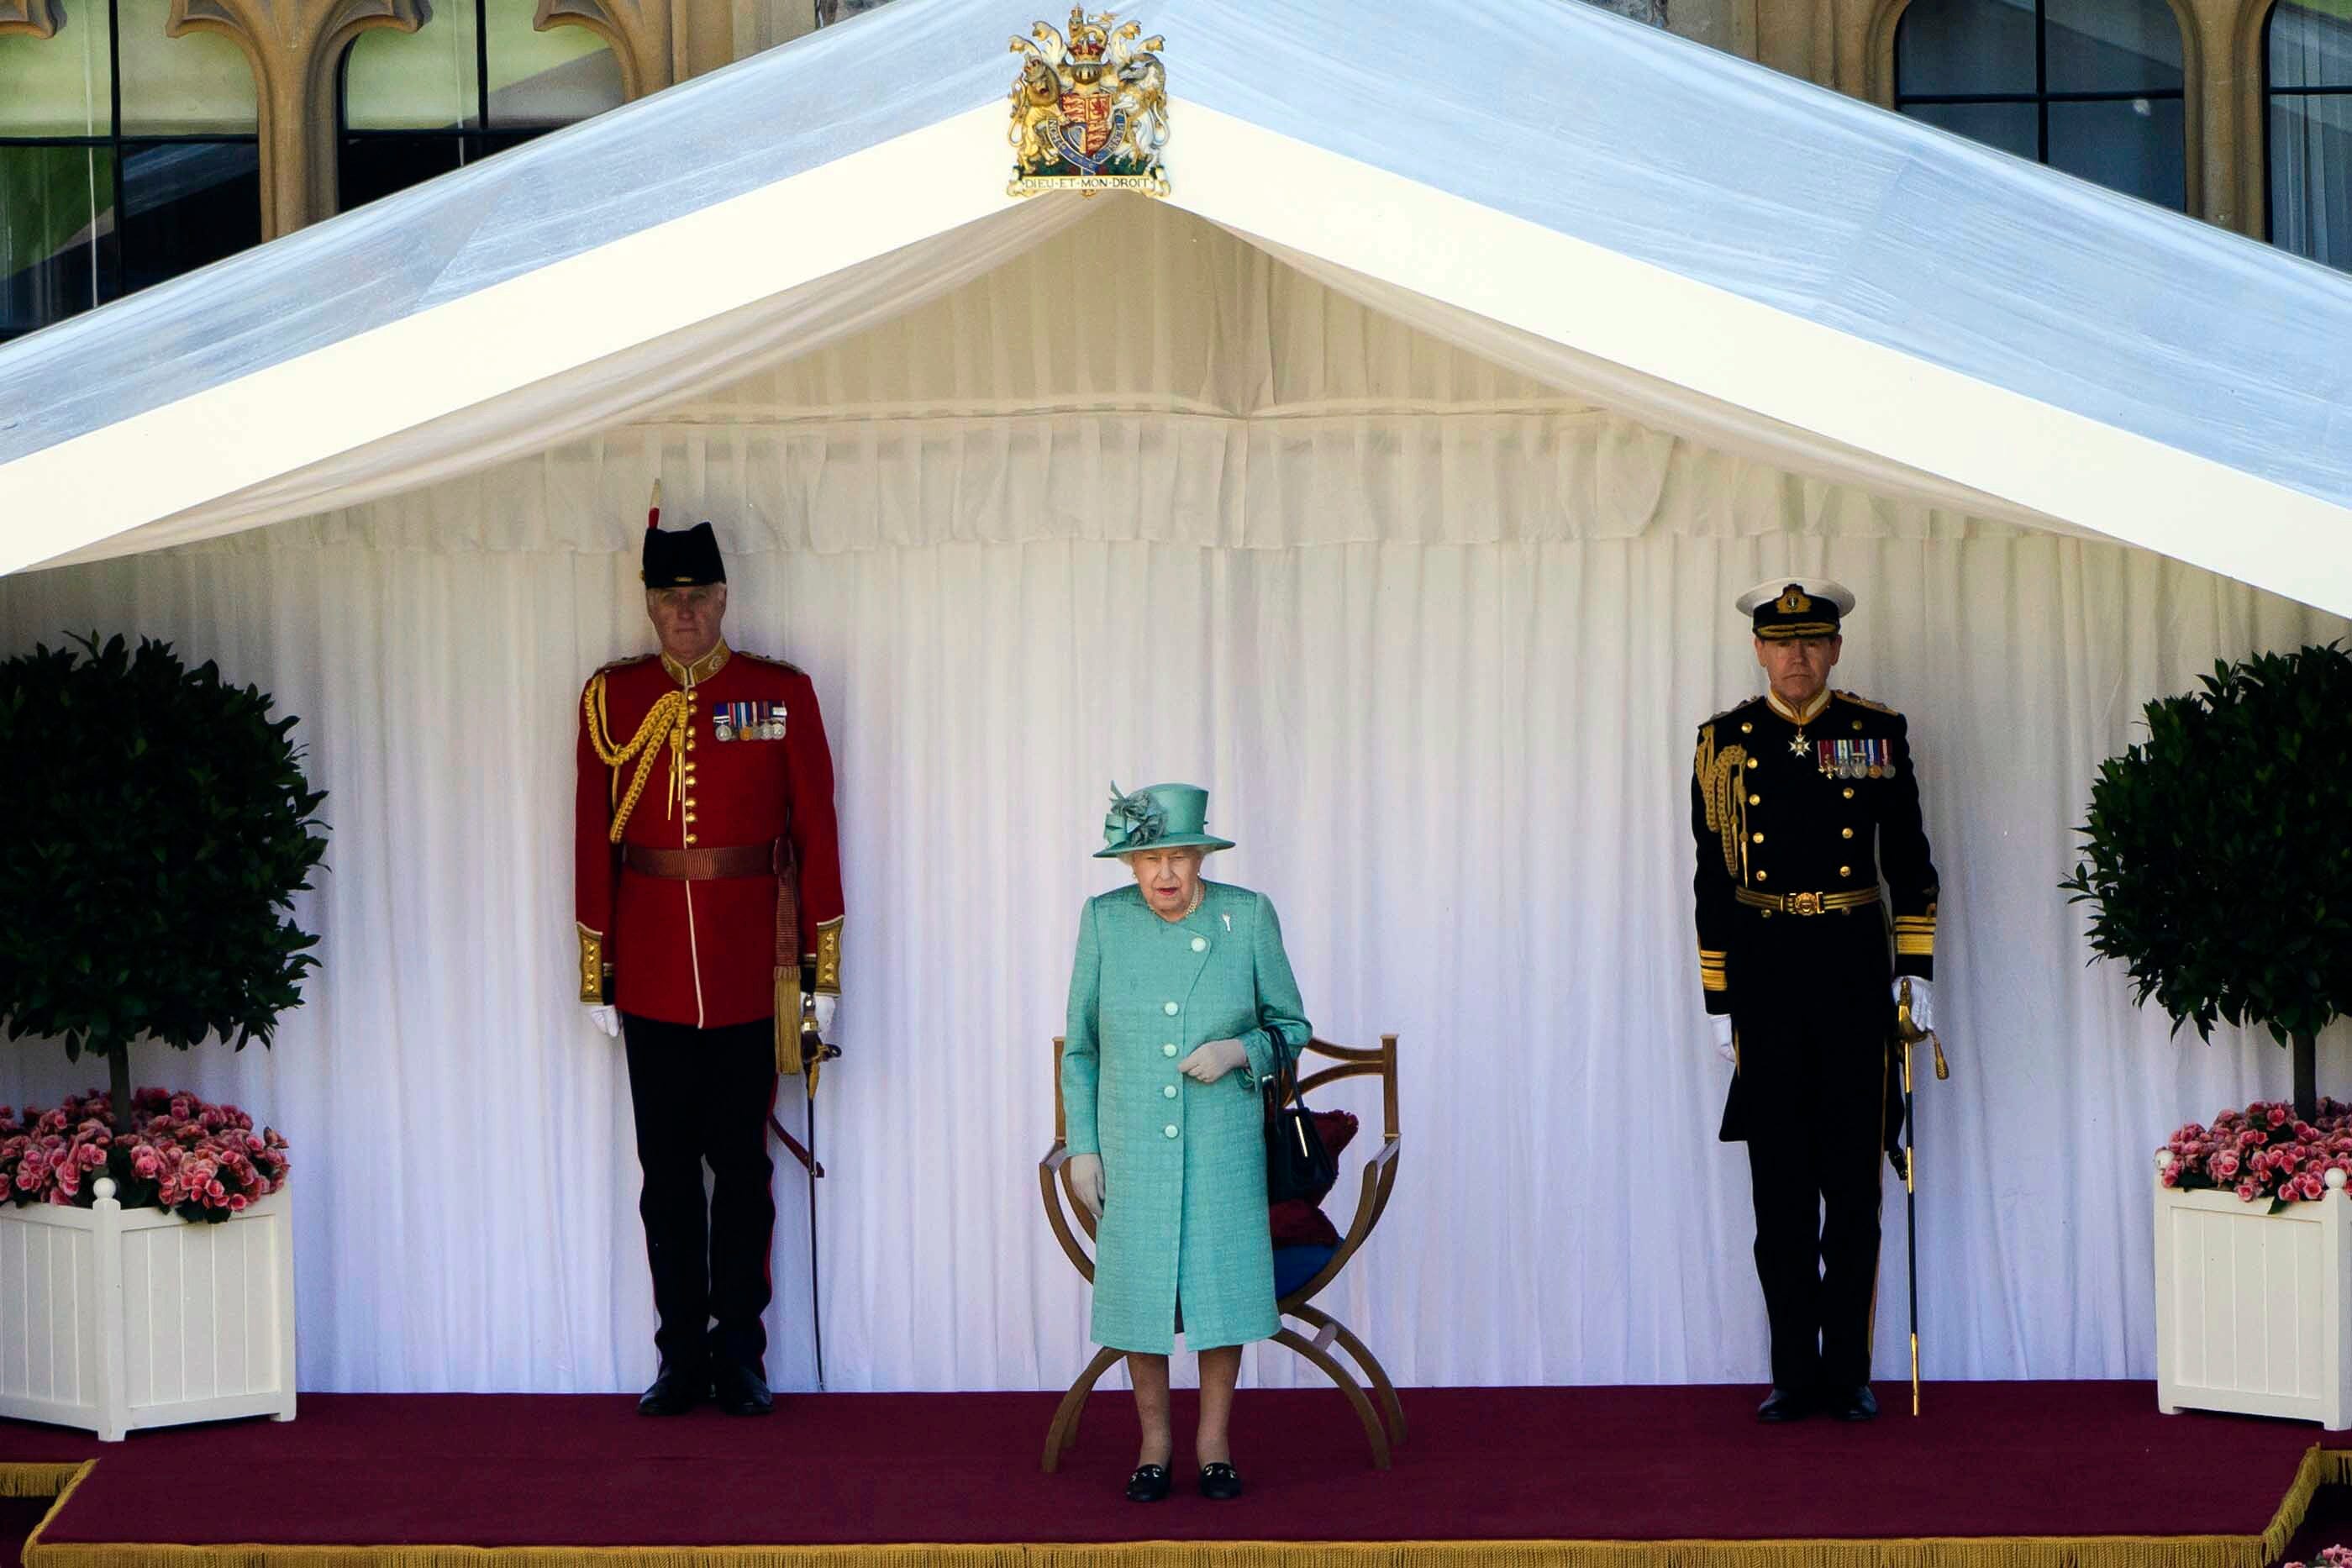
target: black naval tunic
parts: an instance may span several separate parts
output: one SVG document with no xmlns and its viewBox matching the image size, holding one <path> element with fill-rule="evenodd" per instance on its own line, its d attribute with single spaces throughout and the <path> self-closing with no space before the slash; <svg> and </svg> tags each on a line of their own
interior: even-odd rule
<svg viewBox="0 0 2352 1568">
<path fill-rule="evenodd" d="M 1733 1018 L 1737 1064 L 1719 1136 L 1748 1142 L 1757 1222 L 1756 1259 L 1770 1321 L 1774 1386 L 1800 1394 L 1850 1388 L 1868 1380 L 1879 1234 L 1881 1151 L 1899 1146 L 1900 1090 L 1895 1076 L 1893 975 L 1931 979 L 1937 891 L 1903 716 L 1845 692 L 1826 692 L 1799 716 L 1768 694 L 1716 716 L 1699 729 L 1692 789 L 1696 933 L 1706 1010 Z"/>
</svg>

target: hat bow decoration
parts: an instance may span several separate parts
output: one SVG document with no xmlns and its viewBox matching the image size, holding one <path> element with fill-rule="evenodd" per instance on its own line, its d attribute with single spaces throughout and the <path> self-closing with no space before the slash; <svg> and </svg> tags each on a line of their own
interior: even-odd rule
<svg viewBox="0 0 2352 1568">
<path fill-rule="evenodd" d="M 1160 804 L 1146 792 L 1124 793 L 1114 780 L 1110 786 L 1110 804 L 1104 826 L 1107 842 L 1139 847 L 1153 842 L 1165 834 L 1166 814 Z"/>
</svg>

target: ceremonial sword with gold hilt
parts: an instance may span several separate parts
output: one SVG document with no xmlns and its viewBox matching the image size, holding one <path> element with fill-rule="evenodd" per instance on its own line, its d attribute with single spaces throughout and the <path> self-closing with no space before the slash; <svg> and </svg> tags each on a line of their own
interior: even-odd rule
<svg viewBox="0 0 2352 1568">
<path fill-rule="evenodd" d="M 824 1041 L 819 1034 L 815 1005 L 815 977 L 814 963 L 803 963 L 801 973 L 799 1036 L 801 1050 L 801 1070 L 806 1101 L 808 1141 L 805 1146 L 786 1131 L 771 1109 L 769 1129 L 808 1173 L 811 1321 L 818 1389 L 825 1387 L 819 1278 L 816 1182 L 827 1173 L 817 1156 L 817 1123 L 815 1092 L 823 1062 L 841 1057 L 840 1047 Z"/>
<path fill-rule="evenodd" d="M 1906 1240 L 1910 1327 L 1909 1342 L 1913 1415 L 1920 1414 L 1920 1396 L 1916 1182 L 1916 1118 L 1914 1114 L 1912 1056 L 1913 1047 L 1924 1039 L 1932 1048 L 1937 1079 L 1948 1079 L 1950 1073 L 1938 1036 L 1932 1030 L 1919 1030 L 1913 1016 L 1911 981 L 1907 976 L 1900 980 L 1897 1002 L 1896 1037 L 1901 1048 L 1901 1082 L 1904 1109 L 1904 1142 L 1902 1165 L 1906 1204 Z"/>
</svg>

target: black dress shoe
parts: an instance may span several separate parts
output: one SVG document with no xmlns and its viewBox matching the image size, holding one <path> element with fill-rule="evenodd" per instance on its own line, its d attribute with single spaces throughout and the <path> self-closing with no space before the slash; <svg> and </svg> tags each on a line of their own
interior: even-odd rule
<svg viewBox="0 0 2352 1568">
<path fill-rule="evenodd" d="M 1826 1401 L 1827 1413 L 1836 1419 L 1850 1422 L 1874 1421 L 1878 1414 L 1878 1405 L 1872 1388 L 1866 1383 L 1838 1393 Z"/>
<path fill-rule="evenodd" d="M 1202 1497 L 1215 1500 L 1228 1500 L 1238 1499 L 1243 1493 L 1243 1484 L 1234 1466 L 1226 1462 L 1212 1462 L 1202 1466 L 1199 1479 L 1199 1489 Z"/>
<path fill-rule="evenodd" d="M 645 1416 L 674 1416 L 688 1413 L 711 1393 L 711 1382 L 707 1371 L 702 1368 L 664 1368 L 640 1398 L 636 1412 Z"/>
<path fill-rule="evenodd" d="M 1811 1412 L 1804 1395 L 1775 1385 L 1757 1408 L 1757 1418 L 1761 1422 L 1769 1424 L 1785 1423 L 1801 1419 Z"/>
<path fill-rule="evenodd" d="M 727 1415 L 740 1416 L 768 1415 L 773 1409 L 772 1394 L 760 1370 L 731 1362 L 721 1362 L 713 1368 L 713 1397 L 719 1409 Z"/>
<path fill-rule="evenodd" d="M 1137 1468 L 1128 1480 L 1125 1495 L 1128 1500 L 1137 1502 L 1153 1502 L 1166 1500 L 1170 1493 L 1170 1474 L 1165 1465 L 1147 1464 Z"/>
</svg>

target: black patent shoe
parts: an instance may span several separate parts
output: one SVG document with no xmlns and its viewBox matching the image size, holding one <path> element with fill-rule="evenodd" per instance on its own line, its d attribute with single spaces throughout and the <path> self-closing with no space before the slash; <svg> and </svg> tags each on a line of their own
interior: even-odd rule
<svg viewBox="0 0 2352 1568">
<path fill-rule="evenodd" d="M 760 1416 L 769 1415 L 773 1409 L 772 1395 L 763 1375 L 757 1369 L 732 1363 L 720 1363 L 713 1370 L 713 1397 L 719 1409 L 727 1415 L 738 1416 Z"/>
<path fill-rule="evenodd" d="M 1827 1413 L 1835 1419 L 1849 1422 L 1864 1422 L 1875 1419 L 1880 1410 L 1873 1389 L 1865 1383 L 1835 1394 L 1826 1403 Z"/>
<path fill-rule="evenodd" d="M 1129 1479 L 1125 1492 L 1126 1500 L 1135 1502 L 1154 1502 L 1165 1500 L 1170 1495 L 1171 1485 L 1169 1469 L 1163 1465 L 1148 1464 L 1138 1468 Z"/>
<path fill-rule="evenodd" d="M 660 1417 L 680 1415 L 690 1412 L 711 1393 L 709 1373 L 701 1368 L 664 1368 L 640 1398 L 636 1408 L 639 1415 Z"/>
<path fill-rule="evenodd" d="M 1802 1394 L 1775 1385 L 1757 1408 L 1757 1417 L 1760 1423 L 1774 1424 L 1791 1422 L 1804 1418 L 1810 1412 L 1808 1403 Z"/>
<path fill-rule="evenodd" d="M 1243 1492 L 1243 1483 L 1233 1465 L 1226 1462 L 1212 1462 L 1202 1466 L 1199 1478 L 1199 1489 L 1202 1497 L 1214 1500 L 1232 1500 L 1239 1498 Z"/>
</svg>

